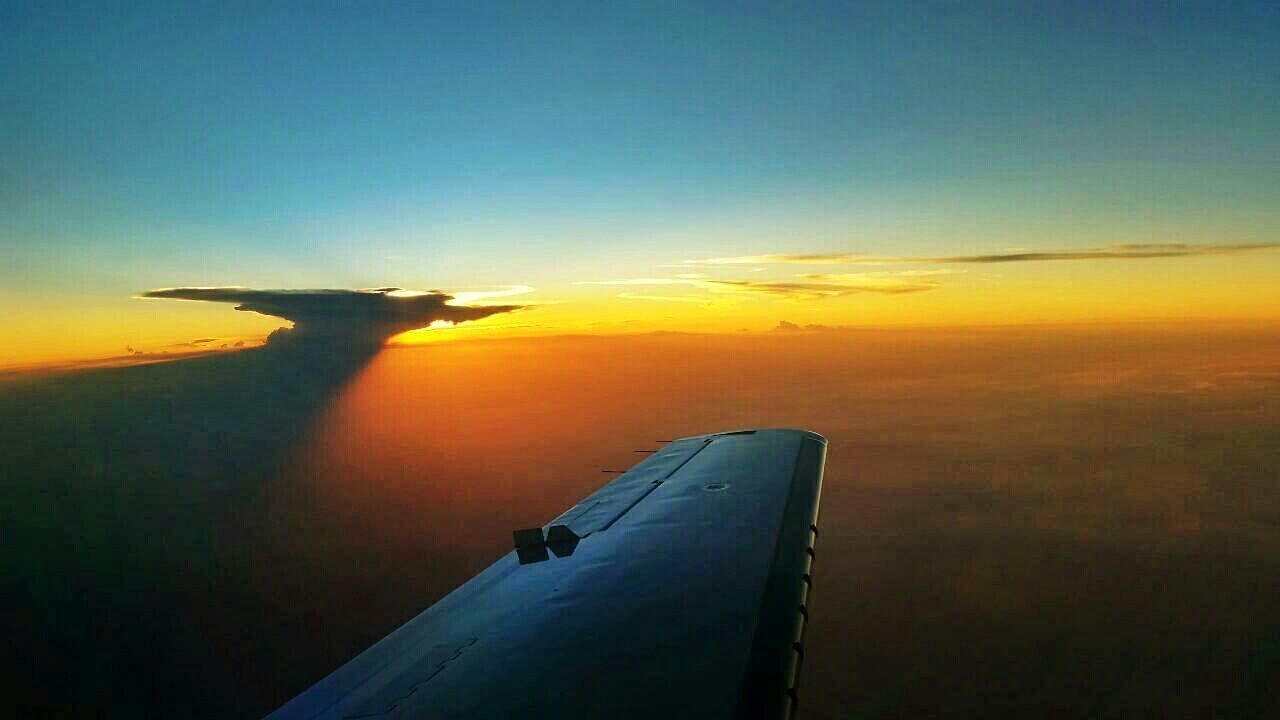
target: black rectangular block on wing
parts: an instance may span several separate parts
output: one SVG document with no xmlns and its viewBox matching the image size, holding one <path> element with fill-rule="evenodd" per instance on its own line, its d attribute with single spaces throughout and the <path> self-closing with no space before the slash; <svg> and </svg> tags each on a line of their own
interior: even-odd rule
<svg viewBox="0 0 1280 720">
<path fill-rule="evenodd" d="M 523 548 L 528 548 L 543 545 L 545 541 L 542 528 L 535 528 L 521 529 L 513 531 L 513 535 L 514 547 L 518 549 Z"/>
</svg>

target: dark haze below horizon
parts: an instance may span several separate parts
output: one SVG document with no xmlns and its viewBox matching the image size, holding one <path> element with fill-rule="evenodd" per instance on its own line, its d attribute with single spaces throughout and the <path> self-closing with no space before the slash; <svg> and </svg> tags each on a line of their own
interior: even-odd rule
<svg viewBox="0 0 1280 720">
<path fill-rule="evenodd" d="M 628 467 L 657 439 L 746 426 L 805 426 L 830 438 L 811 629 L 803 678 L 803 718 L 987 714 L 1014 707 L 1052 716 L 1263 715 L 1280 705 L 1280 333 L 1267 328 L 1194 328 L 1036 328 L 954 331 L 825 331 L 732 336 L 663 335 L 482 341 L 399 348 L 303 371 L 260 351 L 141 367 L 90 371 L 0 385 L 0 440 L 6 445 L 0 512 L 14 539 L 6 548 L 5 620 L 16 677 L 29 688 L 18 707 L 70 715 L 254 717 L 267 713 L 507 551 L 510 529 L 542 523 L 609 479 L 599 469 Z"/>
</svg>

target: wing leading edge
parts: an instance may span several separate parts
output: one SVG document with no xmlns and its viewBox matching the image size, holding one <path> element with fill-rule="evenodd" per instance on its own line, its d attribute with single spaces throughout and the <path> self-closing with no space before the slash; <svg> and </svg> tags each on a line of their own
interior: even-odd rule
<svg viewBox="0 0 1280 720">
<path fill-rule="evenodd" d="M 268 720 L 388 718 L 610 717 L 781 718 L 795 712 L 797 675 L 802 657 L 826 440 L 804 430 L 749 430 L 684 438 L 672 442 L 548 524 L 531 539 L 269 716 Z"/>
</svg>

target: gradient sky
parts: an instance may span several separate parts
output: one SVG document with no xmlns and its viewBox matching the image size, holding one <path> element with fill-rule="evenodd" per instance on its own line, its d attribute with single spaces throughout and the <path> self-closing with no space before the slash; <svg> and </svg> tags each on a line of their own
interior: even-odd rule
<svg viewBox="0 0 1280 720">
<path fill-rule="evenodd" d="M 158 350 L 199 337 L 254 340 L 282 322 L 215 305 L 134 299 L 143 290 L 184 285 L 289 288 L 397 286 L 462 292 L 529 285 L 519 301 L 543 305 L 533 311 L 483 321 L 553 331 L 769 328 L 780 319 L 823 324 L 970 323 L 1280 316 L 1280 252 L 1265 247 L 1222 254 L 1205 248 L 1280 242 L 1280 9 L 1269 3 L 966 4 L 439 3 L 399 6 L 362 3 L 289 6 L 0 3 L 0 295 L 6 305 L 0 365 L 121 354 L 126 346 Z M 1057 252 L 1151 243 L 1191 245 L 1190 257 L 842 265 L 771 262 L 676 267 L 687 259 L 860 252 L 880 258 L 932 258 L 1014 252 Z M 843 274 L 835 282 L 873 289 L 825 298 L 702 284 L 705 279 L 795 283 L 800 273 Z"/>
</svg>

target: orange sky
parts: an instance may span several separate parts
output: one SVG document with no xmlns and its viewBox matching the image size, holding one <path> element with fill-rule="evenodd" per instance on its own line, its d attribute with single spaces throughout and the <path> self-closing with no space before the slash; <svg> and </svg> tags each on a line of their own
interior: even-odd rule
<svg viewBox="0 0 1280 720">
<path fill-rule="evenodd" d="M 393 341 L 400 344 L 469 338 L 570 334 L 610 334 L 664 330 L 707 332 L 763 331 L 782 321 L 835 326 L 949 326 L 1044 323 L 1099 323 L 1136 320 L 1169 322 L 1227 320 L 1280 320 L 1280 254 L 1267 247 L 1257 250 L 1172 257 L 983 263 L 943 262 L 891 264 L 763 262 L 671 266 L 657 261 L 628 265 L 573 282 L 451 289 L 468 302 L 526 304 L 527 309 L 449 328 L 434 328 L 402 334 Z M 235 312 L 230 305 L 121 296 L 65 299 L 25 304 L 21 298 L 2 322 L 8 341 L 0 351 L 0 368 L 32 367 L 135 355 L 147 360 L 199 350 L 253 346 L 287 321 L 250 312 Z M 815 283 L 826 289 L 817 293 L 795 292 L 790 287 Z"/>
</svg>

